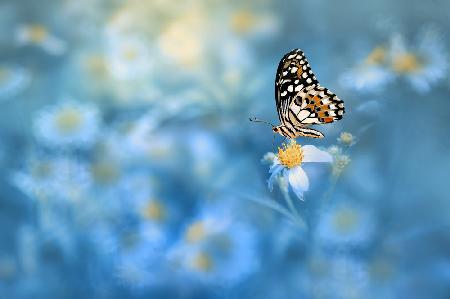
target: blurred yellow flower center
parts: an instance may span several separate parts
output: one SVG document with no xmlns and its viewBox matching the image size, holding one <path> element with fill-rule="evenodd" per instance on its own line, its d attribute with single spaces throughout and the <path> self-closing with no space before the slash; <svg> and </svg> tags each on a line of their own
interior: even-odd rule
<svg viewBox="0 0 450 299">
<path fill-rule="evenodd" d="M 119 176 L 119 170 L 117 166 L 113 163 L 106 161 L 101 161 L 93 164 L 91 168 L 91 171 L 93 175 L 96 182 L 103 184 L 107 184 L 115 182 Z"/>
<path fill-rule="evenodd" d="M 159 201 L 151 200 L 145 207 L 143 212 L 143 216 L 147 219 L 159 222 L 164 220 L 166 216 L 166 213 L 165 208 Z"/>
<path fill-rule="evenodd" d="M 245 33 L 249 31 L 254 25 L 255 23 L 255 19 L 254 15 L 247 11 L 241 11 L 237 12 L 231 16 L 231 25 L 233 29 L 234 30 L 239 33 Z"/>
<path fill-rule="evenodd" d="M 130 61 L 131 61 L 135 60 L 138 56 L 138 52 L 137 50 L 132 48 L 127 48 L 129 49 L 125 49 L 122 54 L 125 60 Z"/>
<path fill-rule="evenodd" d="M 404 53 L 406 54 L 399 55 L 395 57 L 392 63 L 392 68 L 398 73 L 404 74 L 417 72 L 421 69 L 422 65 L 418 57 L 415 55 L 411 53 Z"/>
<path fill-rule="evenodd" d="M 347 132 L 342 132 L 340 135 L 340 140 L 343 144 L 348 145 L 352 144 L 354 140 L 354 138 L 352 134 Z"/>
<path fill-rule="evenodd" d="M 65 108 L 57 114 L 56 119 L 56 124 L 59 130 L 64 133 L 70 133 L 74 131 L 78 128 L 82 121 L 82 116 L 79 111 L 73 108 Z"/>
<path fill-rule="evenodd" d="M 28 34 L 31 41 L 35 43 L 39 43 L 43 41 L 47 37 L 48 33 L 45 27 L 41 25 L 33 25 L 29 27 L 28 28 Z"/>
<path fill-rule="evenodd" d="M 39 179 L 40 178 L 45 178 L 49 176 L 52 172 L 52 168 L 49 162 L 37 162 L 32 168 L 31 170 L 32 176 Z"/>
<path fill-rule="evenodd" d="M 0 259 L 0 279 L 2 280 L 6 280 L 12 277 L 16 272 L 17 268 L 15 263 L 13 259 L 11 258 L 4 257 Z"/>
<path fill-rule="evenodd" d="M 348 233 L 355 229 L 355 227 L 359 224 L 360 218 L 359 214 L 355 211 L 351 209 L 347 208 L 337 211 L 333 219 L 333 223 L 338 232 L 343 233 Z"/>
<path fill-rule="evenodd" d="M 191 243 L 195 243 L 199 241 L 204 238 L 205 238 L 206 234 L 204 223 L 200 221 L 199 221 L 190 225 L 187 230 L 186 235 L 185 237 L 187 241 Z"/>
<path fill-rule="evenodd" d="M 375 278 L 379 280 L 386 280 L 386 281 L 392 277 L 394 273 L 394 269 L 393 269 L 392 265 L 385 260 L 380 259 L 371 263 L 369 269 L 371 275 Z"/>
<path fill-rule="evenodd" d="M 204 272 L 208 272 L 211 271 L 214 265 L 213 266 L 213 261 L 211 257 L 206 253 L 204 252 L 199 252 L 194 258 L 192 262 L 192 266 L 196 269 Z"/>
<path fill-rule="evenodd" d="M 96 75 L 105 76 L 108 72 L 107 66 L 104 57 L 100 55 L 93 55 L 86 58 L 85 64 L 87 68 L 88 71 L 95 74 Z"/>
<path fill-rule="evenodd" d="M 302 146 L 298 144 L 294 141 L 293 141 L 287 145 L 285 144 L 282 145 L 282 148 L 279 147 L 277 156 L 279 160 L 280 163 L 284 166 L 288 168 L 292 168 L 301 165 L 304 156 L 303 155 L 303 151 L 301 147 Z"/>
<path fill-rule="evenodd" d="M 192 16 L 188 15 L 185 19 L 180 19 L 169 25 L 167 29 L 162 33 L 159 44 L 163 51 L 173 59 L 177 63 L 188 68 L 196 65 L 202 59 L 203 43 L 202 34 L 199 27 L 201 25 L 201 16 Z M 199 17 L 198 21 L 193 17 Z"/>
<path fill-rule="evenodd" d="M 383 63 L 384 60 L 386 55 L 386 51 L 383 47 L 379 46 L 380 47 L 377 47 L 368 55 L 366 59 L 366 63 L 372 65 L 377 65 Z"/>
<path fill-rule="evenodd" d="M 9 79 L 10 75 L 10 71 L 6 68 L 0 68 L 0 83 L 5 82 Z"/>
</svg>

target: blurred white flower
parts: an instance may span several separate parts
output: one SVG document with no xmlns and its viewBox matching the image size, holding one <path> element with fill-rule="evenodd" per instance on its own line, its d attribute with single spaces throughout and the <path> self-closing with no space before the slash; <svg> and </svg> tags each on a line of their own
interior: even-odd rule
<svg viewBox="0 0 450 299">
<path fill-rule="evenodd" d="M 351 160 L 350 156 L 343 153 L 341 148 L 339 146 L 333 145 L 335 146 L 330 146 L 327 150 L 327 152 L 331 154 L 333 158 L 332 168 L 332 172 L 333 176 L 337 177 L 341 176 L 351 162 Z M 349 138 L 348 141 L 350 140 Z"/>
<path fill-rule="evenodd" d="M 66 101 L 49 107 L 47 107 L 38 112 L 34 119 L 33 126 L 34 134 L 37 139 L 44 144 L 50 146 L 84 148 L 91 146 L 95 141 L 99 132 L 100 122 L 100 117 L 98 109 L 94 106 L 90 104 Z"/>
<path fill-rule="evenodd" d="M 317 237 L 322 244 L 333 246 L 343 245 L 352 246 L 365 245 L 373 237 L 374 224 L 372 215 L 365 208 L 349 203 L 344 203 L 340 204 L 337 204 L 331 207 L 321 215 L 317 227 Z"/>
<path fill-rule="evenodd" d="M 48 53 L 54 55 L 60 55 L 64 54 L 67 48 L 66 42 L 52 35 L 49 31 L 44 25 L 40 24 L 28 24 L 19 26 L 16 31 L 16 40 L 19 46 L 29 45 L 33 45 L 41 48 Z"/>
<path fill-rule="evenodd" d="M 152 69 L 152 57 L 149 50 L 149 45 L 143 38 L 127 36 L 126 37 L 117 36 L 110 38 L 107 49 L 106 62 L 109 72 L 113 78 L 120 80 L 124 80 L 147 79 Z"/>
<path fill-rule="evenodd" d="M 443 42 L 437 31 L 430 28 L 424 28 L 417 38 L 417 44 L 411 47 L 407 46 L 402 35 L 396 34 L 391 39 L 388 58 L 389 66 L 393 72 L 399 76 L 406 78 L 417 91 L 424 93 L 429 91 L 434 84 L 445 77 L 448 67 L 448 59 L 444 47 Z"/>
<path fill-rule="evenodd" d="M 150 230 L 145 227 L 138 227 L 137 230 L 132 230 L 119 233 L 117 252 L 113 254 L 115 276 L 124 284 L 132 288 L 142 288 L 154 285 L 163 280 L 162 276 L 161 267 L 158 267 L 164 259 L 163 255 L 164 251 L 154 246 L 162 246 L 166 240 L 167 232 L 159 229 Z"/>
<path fill-rule="evenodd" d="M 199 10 L 192 10 L 183 14 L 183 16 L 175 19 L 163 30 L 158 40 L 158 45 L 162 55 L 168 58 L 171 63 L 181 66 L 186 69 L 196 68 L 205 57 L 204 53 L 206 49 L 208 36 L 206 32 L 207 26 L 204 13 Z"/>
<path fill-rule="evenodd" d="M 329 163 L 333 162 L 332 156 L 327 152 L 320 150 L 314 146 L 310 145 L 301 146 L 293 140 L 288 144 L 283 144 L 283 147 L 278 149 L 278 153 L 275 158 L 269 172 L 272 173 L 268 181 L 268 187 L 272 192 L 274 180 L 282 176 L 284 181 L 289 183 L 297 197 L 303 201 L 303 192 L 308 191 L 309 187 L 309 178 L 301 167 L 302 163 L 317 162 L 325 162 Z"/>
<path fill-rule="evenodd" d="M 253 231 L 246 225 L 237 221 L 222 211 L 217 211 L 214 209 L 210 209 L 197 219 L 189 224 L 186 228 L 184 234 L 183 239 L 169 251 L 168 257 L 174 266 L 189 279 L 196 279 L 213 284 L 217 283 L 222 286 L 233 286 L 253 272 L 259 267 L 259 260 L 255 254 L 256 246 L 256 237 Z"/>
<path fill-rule="evenodd" d="M 26 161 L 23 169 L 17 172 L 12 175 L 12 183 L 23 192 L 31 198 L 44 201 L 49 200 L 66 200 L 77 201 L 83 198 L 91 184 L 92 180 L 86 165 L 80 161 L 64 157 L 57 157 L 51 158 L 36 154 L 32 154 Z"/>
<path fill-rule="evenodd" d="M 343 86 L 359 91 L 377 91 L 393 80 L 395 76 L 386 66 L 387 60 L 387 49 L 383 46 L 378 46 L 373 49 L 357 66 L 346 72 L 340 77 L 340 81 Z"/>
<path fill-rule="evenodd" d="M 18 66 L 9 65 L 3 64 L 5 65 L 0 65 L 0 99 L 8 99 L 13 97 L 17 95 L 27 88 L 31 80 L 30 72 L 26 69 Z"/>
<path fill-rule="evenodd" d="M 368 291 L 369 279 L 366 267 L 362 262 L 352 257 L 346 256 L 326 256 L 322 254 L 314 254 L 308 261 L 308 279 L 304 281 L 304 286 L 311 290 L 311 298 L 336 298 L 340 299 L 359 298 L 368 298 Z"/>
<path fill-rule="evenodd" d="M 264 36 L 264 37 L 276 34 L 280 29 L 281 25 L 279 20 L 275 14 L 267 13 L 256 12 L 251 10 L 242 9 L 238 9 L 232 11 L 229 15 L 229 25 L 232 31 L 236 34 L 240 35 L 244 35 L 252 37 L 259 37 Z"/>
</svg>

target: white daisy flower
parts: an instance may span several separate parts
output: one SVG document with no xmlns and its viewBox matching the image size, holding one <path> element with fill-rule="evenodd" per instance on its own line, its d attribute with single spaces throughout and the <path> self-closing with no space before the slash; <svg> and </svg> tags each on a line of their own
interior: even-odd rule
<svg viewBox="0 0 450 299">
<path fill-rule="evenodd" d="M 113 255 L 115 276 L 124 284 L 133 288 L 145 288 L 156 284 L 163 280 L 160 266 L 163 259 L 163 251 L 154 246 L 166 242 L 167 232 L 162 230 L 155 230 L 150 231 L 147 227 L 142 226 L 134 230 L 124 232 L 118 237 L 117 251 Z"/>
<path fill-rule="evenodd" d="M 333 145 L 328 148 L 327 151 L 329 153 L 333 156 L 332 171 L 332 175 L 336 177 L 339 177 L 346 169 L 351 162 L 351 160 L 350 156 L 343 153 L 341 148 L 339 146 Z M 350 139 L 346 140 L 349 141 Z M 343 138 L 346 139 L 346 137 Z"/>
<path fill-rule="evenodd" d="M 369 291 L 369 278 L 365 264 L 358 260 L 347 256 L 326 256 L 322 254 L 315 254 L 308 260 L 308 278 L 303 283 L 310 290 L 312 298 L 336 298 L 340 299 L 355 298 L 367 298 Z"/>
<path fill-rule="evenodd" d="M 273 184 L 276 179 L 281 176 L 284 177 L 284 181 L 290 185 L 299 199 L 303 199 L 303 192 L 308 191 L 309 187 L 309 178 L 301 167 L 302 163 L 311 162 L 325 162 L 329 163 L 333 162 L 333 158 L 328 152 L 320 150 L 314 146 L 310 145 L 301 146 L 293 140 L 287 145 L 283 143 L 283 148 L 278 148 L 278 153 L 269 171 L 271 175 L 268 181 L 268 186 L 271 191 L 273 190 Z"/>
<path fill-rule="evenodd" d="M 207 17 L 203 11 L 197 10 L 186 11 L 182 16 L 175 19 L 163 29 L 159 38 L 158 39 L 158 47 L 162 56 L 165 56 L 172 63 L 188 70 L 195 68 L 204 60 L 208 40 L 207 23 Z"/>
<path fill-rule="evenodd" d="M 401 35 L 394 35 L 391 40 L 389 54 L 388 58 L 389 62 L 389 66 L 393 72 L 399 76 L 406 78 L 416 90 L 423 93 L 429 91 L 432 85 L 445 77 L 448 66 L 448 59 L 441 39 L 436 31 L 426 27 L 419 35 L 417 45 L 413 47 L 408 46 Z"/>
<path fill-rule="evenodd" d="M 22 170 L 15 172 L 12 176 L 12 183 L 30 198 L 40 200 L 67 200 L 76 201 L 82 199 L 86 193 L 92 181 L 87 165 L 79 161 L 64 157 L 51 158 L 40 155 L 33 154 L 26 160 L 26 164 Z"/>
<path fill-rule="evenodd" d="M 89 104 L 67 101 L 44 109 L 37 113 L 33 125 L 34 134 L 39 141 L 46 145 L 51 146 L 64 147 L 71 146 L 83 148 L 91 146 L 95 141 L 99 132 L 100 120 L 99 112 L 97 108 Z"/>
<path fill-rule="evenodd" d="M 378 46 L 373 49 L 358 65 L 343 74 L 340 79 L 341 84 L 346 87 L 352 89 L 359 91 L 375 91 L 379 90 L 394 79 L 394 74 L 386 66 L 387 49 L 383 46 Z"/>
<path fill-rule="evenodd" d="M 255 37 L 266 36 L 270 36 L 275 34 L 279 32 L 281 25 L 279 19 L 273 14 L 268 14 L 256 13 L 250 10 L 242 9 L 233 10 L 229 17 L 229 24 L 232 31 L 233 32 L 239 35 L 245 35 Z"/>
<path fill-rule="evenodd" d="M 328 244 L 333 246 L 340 245 L 345 245 L 356 246 L 366 244 L 372 237 L 374 229 L 374 223 L 372 215 L 365 209 L 350 203 L 342 203 L 333 206 L 323 213 L 317 226 L 317 235 L 319 240 L 324 244 Z"/>
<path fill-rule="evenodd" d="M 120 36 L 114 36 L 109 41 L 108 52 L 106 56 L 106 62 L 109 72 L 113 78 L 120 80 L 131 80 L 147 78 L 152 69 L 152 59 L 149 50 L 149 46 L 143 38 L 135 37 L 128 37 L 124 38 Z"/>
<path fill-rule="evenodd" d="M 180 273 L 185 275 L 191 279 L 202 281 L 209 283 L 217 283 L 224 286 L 230 286 L 234 285 L 259 268 L 259 262 L 255 254 L 257 242 L 255 233 L 246 225 L 237 221 L 222 211 L 217 211 L 213 209 L 208 211 L 203 215 L 188 225 L 184 233 L 183 239 L 170 250 L 168 257 L 174 266 L 178 269 Z"/>
<path fill-rule="evenodd" d="M 54 55 L 63 55 L 67 48 L 66 42 L 52 35 L 44 25 L 40 24 L 28 24 L 19 26 L 16 32 L 16 40 L 19 46 L 30 45 L 38 46 L 44 50 L 48 53 Z"/>
<path fill-rule="evenodd" d="M 17 95 L 25 89 L 27 88 L 31 80 L 31 76 L 28 70 L 24 68 L 18 66 L 6 65 L 0 65 L 0 99 L 6 99 L 11 98 Z"/>
</svg>

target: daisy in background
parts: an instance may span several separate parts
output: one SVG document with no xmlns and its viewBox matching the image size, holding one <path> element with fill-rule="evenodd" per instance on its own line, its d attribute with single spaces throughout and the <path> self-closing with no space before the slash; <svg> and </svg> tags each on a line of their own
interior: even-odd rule
<svg viewBox="0 0 450 299">
<path fill-rule="evenodd" d="M 121 36 L 114 36 L 109 39 L 107 45 L 106 66 L 110 74 L 114 79 L 127 81 L 132 80 L 147 79 L 152 69 L 152 57 L 149 51 L 149 45 L 143 38 L 130 36 L 125 37 Z"/>
<path fill-rule="evenodd" d="M 369 293 L 369 278 L 366 266 L 364 262 L 351 256 L 341 255 L 343 256 L 329 256 L 323 253 L 313 253 L 307 262 L 308 275 L 301 282 L 305 289 L 310 290 L 309 298 L 337 298 L 342 299 L 367 298 Z"/>
<path fill-rule="evenodd" d="M 44 108 L 36 114 L 33 123 L 33 129 L 35 137 L 43 144 L 52 147 L 68 147 L 83 148 L 90 147 L 95 141 L 98 135 L 100 128 L 100 115 L 98 109 L 93 105 L 71 101 L 65 101 L 52 106 Z"/>
<path fill-rule="evenodd" d="M 387 66 L 388 48 L 384 45 L 378 45 L 366 54 L 357 65 L 343 74 L 340 79 L 341 84 L 345 87 L 358 91 L 375 91 L 379 90 L 392 81 L 395 77 L 391 70 Z"/>
<path fill-rule="evenodd" d="M 415 46 L 409 46 L 404 40 L 403 36 L 396 34 L 391 39 L 387 58 L 391 71 L 400 77 L 403 77 L 410 82 L 413 88 L 422 93 L 428 92 L 434 84 L 446 76 L 448 65 L 448 60 L 443 43 L 442 39 L 437 31 L 431 28 L 426 27 L 419 34 Z"/>
<path fill-rule="evenodd" d="M 332 206 L 321 215 L 316 230 L 316 234 L 318 239 L 321 244 L 335 246 L 359 246 L 367 244 L 372 238 L 374 230 L 374 223 L 372 215 L 364 208 L 348 202 L 344 202 Z"/>
<path fill-rule="evenodd" d="M 31 76 L 30 72 L 26 69 L 22 67 L 6 64 L 2 64 L 4 65 L 0 65 L 0 100 L 12 98 L 19 94 L 27 88 L 31 80 Z"/>
<path fill-rule="evenodd" d="M 92 183 L 92 179 L 88 171 L 87 165 L 81 161 L 66 157 L 53 157 L 32 153 L 25 160 L 25 164 L 22 169 L 17 171 L 12 174 L 11 178 L 12 184 L 32 199 L 39 200 L 44 202 L 50 200 L 60 200 L 64 201 L 68 200 L 72 202 L 77 201 L 83 198 Z"/>
<path fill-rule="evenodd" d="M 24 24 L 19 26 L 16 30 L 16 41 L 19 46 L 33 45 L 41 48 L 48 53 L 52 55 L 60 55 L 64 54 L 67 49 L 67 45 L 65 41 L 62 40 L 51 34 L 47 28 L 42 24 Z"/>
<path fill-rule="evenodd" d="M 290 186 L 299 199 L 303 200 L 303 192 L 308 191 L 309 189 L 309 178 L 301 167 L 302 163 L 317 162 L 333 163 L 333 157 L 328 152 L 320 150 L 314 146 L 310 145 L 301 146 L 300 144 L 297 144 L 295 140 L 291 140 L 289 144 L 283 144 L 282 148 L 278 148 L 278 152 L 274 157 L 269 154 L 265 154 L 267 158 L 273 157 L 273 161 L 269 171 L 271 175 L 268 181 L 269 190 L 272 191 L 274 182 L 277 181 L 280 185 L 280 179 L 287 189 Z"/>
<path fill-rule="evenodd" d="M 332 170 L 332 175 L 336 178 L 341 176 L 351 162 L 351 159 L 349 155 L 344 154 L 341 147 L 334 145 L 327 149 L 327 152 L 333 157 Z"/>
<path fill-rule="evenodd" d="M 254 231 L 244 223 L 238 221 L 229 215 L 229 210 L 210 208 L 203 213 L 197 218 L 187 225 L 181 240 L 175 244 L 168 254 L 168 258 L 174 269 L 181 275 L 186 277 L 182 280 L 191 279 L 210 284 L 216 284 L 227 287 L 235 285 L 259 268 L 259 260 L 256 254 L 257 239 Z"/>
</svg>

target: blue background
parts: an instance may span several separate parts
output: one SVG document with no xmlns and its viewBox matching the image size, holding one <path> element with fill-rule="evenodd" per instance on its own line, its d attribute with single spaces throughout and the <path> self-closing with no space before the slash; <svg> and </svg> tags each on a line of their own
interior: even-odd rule
<svg viewBox="0 0 450 299">
<path fill-rule="evenodd" d="M 0 10 L 0 298 L 410 298 L 450 298 L 449 178 L 450 82 L 448 66 L 450 3 L 442 0 L 426 1 L 269 1 L 157 1 L 82 0 L 2 1 Z M 327 136 L 322 140 L 297 139 L 301 145 L 311 144 L 333 153 L 334 163 L 304 165 L 312 186 L 301 201 L 289 192 L 302 225 L 296 225 L 284 200 L 286 195 L 278 186 L 271 193 L 267 187 L 269 165 L 260 160 L 284 141 L 278 135 L 273 143 L 271 127 L 248 122 L 252 115 L 278 124 L 274 95 L 274 78 L 279 59 L 293 48 L 302 48 L 320 83 L 334 92 L 345 102 L 346 112 L 342 121 L 318 127 Z M 343 139 L 342 132 L 352 133 L 350 142 Z"/>
</svg>

